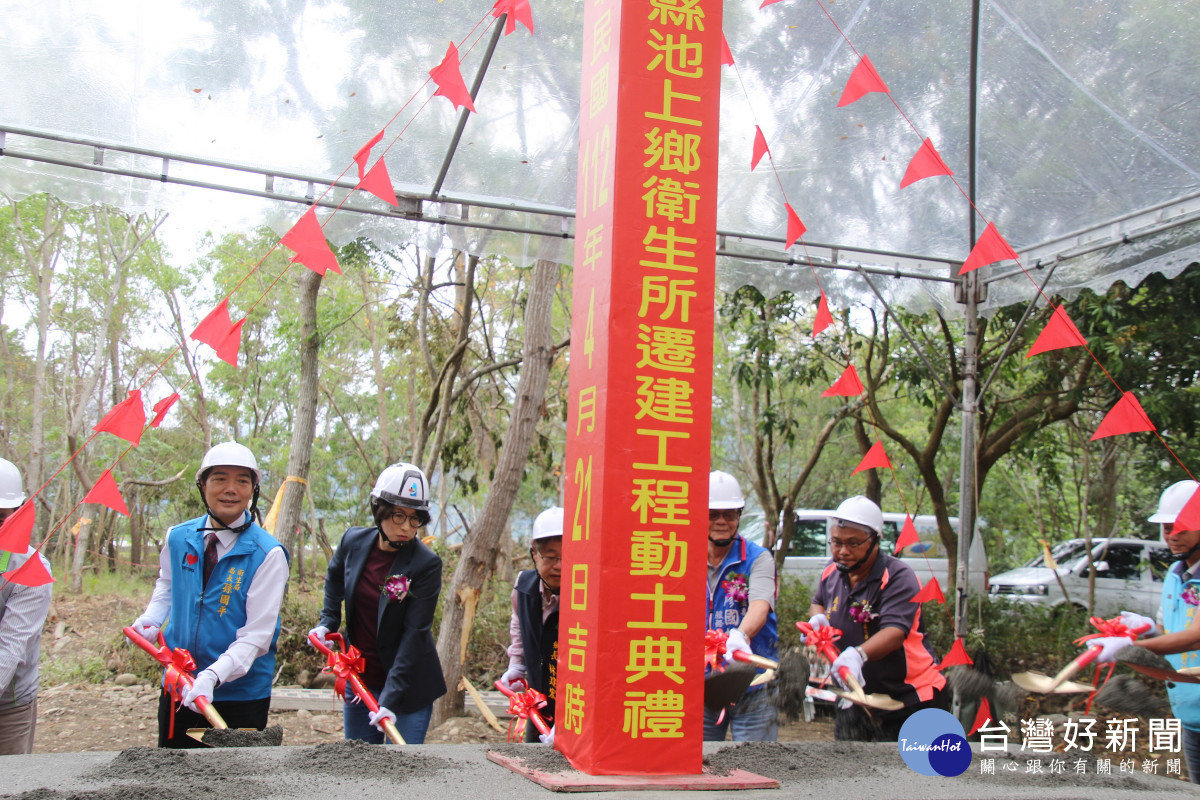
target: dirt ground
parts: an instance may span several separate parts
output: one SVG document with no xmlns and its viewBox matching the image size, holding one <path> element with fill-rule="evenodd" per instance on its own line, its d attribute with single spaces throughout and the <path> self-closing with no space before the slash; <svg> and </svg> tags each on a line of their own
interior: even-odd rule
<svg viewBox="0 0 1200 800">
<path fill-rule="evenodd" d="M 131 646 L 119 645 L 121 628 L 142 612 L 142 602 L 122 598 L 79 596 L 56 592 L 42 643 L 42 679 L 34 753 L 51 753 L 93 751 L 115 751 L 136 746 L 155 746 L 157 739 L 156 714 L 159 688 L 149 678 L 158 671 L 150 668 L 149 656 Z M 284 727 L 284 745 L 314 745 L 342 740 L 340 704 L 332 703 L 327 710 L 273 711 L 268 724 Z M 427 734 L 427 743 L 458 743 L 505 742 L 505 733 L 491 729 L 468 703 L 469 716 L 451 719 Z M 812 722 L 781 726 L 780 741 L 833 741 L 832 722 L 826 717 Z"/>
</svg>

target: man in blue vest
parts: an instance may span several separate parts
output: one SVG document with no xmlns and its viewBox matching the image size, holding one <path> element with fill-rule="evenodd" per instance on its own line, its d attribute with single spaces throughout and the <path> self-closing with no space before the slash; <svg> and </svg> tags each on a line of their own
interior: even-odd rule
<svg viewBox="0 0 1200 800">
<path fill-rule="evenodd" d="M 527 686 L 547 695 L 547 705 L 539 711 L 547 723 L 553 725 L 557 684 L 559 598 L 561 584 L 561 567 L 564 511 L 560 506 L 545 510 L 535 519 L 531 536 L 531 555 L 536 569 L 520 571 L 512 592 L 512 613 L 510 624 L 509 666 L 499 681 L 513 691 L 523 691 Z M 530 721 L 526 726 L 525 741 L 552 743 L 554 730 L 547 736 L 541 735 Z"/>
<path fill-rule="evenodd" d="M 1162 493 L 1156 513 L 1148 518 L 1148 522 L 1160 524 L 1163 539 L 1171 550 L 1175 562 L 1168 571 L 1162 584 L 1161 628 L 1151 618 L 1124 610 L 1121 615 L 1130 629 L 1150 626 L 1144 635 L 1151 637 L 1135 644 L 1165 657 L 1176 670 L 1200 666 L 1200 562 L 1200 526 L 1186 523 L 1176 524 L 1185 507 L 1200 488 L 1196 480 L 1184 480 L 1171 485 Z M 1200 684 L 1168 682 L 1166 687 L 1173 714 L 1181 723 L 1181 743 L 1191 783 L 1200 783 Z M 1119 651 L 1135 643 L 1133 636 L 1096 638 L 1088 644 L 1102 647 L 1097 663 L 1113 663 Z"/>
<path fill-rule="evenodd" d="M 208 513 L 171 528 L 160 556 L 160 573 L 147 610 L 132 625 L 144 638 L 155 643 L 161 628 L 168 646 L 188 649 L 200 670 L 183 699 L 185 708 L 175 709 L 166 691 L 159 697 L 159 747 L 184 748 L 204 746 L 185 735 L 188 728 L 209 727 L 196 704 L 201 697 L 212 703 L 230 728 L 266 728 L 280 624 L 279 611 L 289 572 L 287 553 L 279 542 L 255 522 L 261 477 L 254 455 L 244 446 L 233 441 L 215 445 L 205 454 L 195 480 Z"/>
<path fill-rule="evenodd" d="M 732 659 L 734 651 L 744 651 L 777 661 L 776 577 L 774 561 L 771 552 L 737 534 L 745 503 L 744 496 L 735 478 L 726 472 L 715 471 L 710 474 L 709 503 L 707 629 L 727 631 L 727 660 Z M 724 741 L 728 729 L 734 741 L 776 741 L 778 730 L 777 710 L 771 695 L 776 691 L 772 686 L 750 687 L 738 702 L 720 711 L 704 709 L 704 741 Z"/>
</svg>

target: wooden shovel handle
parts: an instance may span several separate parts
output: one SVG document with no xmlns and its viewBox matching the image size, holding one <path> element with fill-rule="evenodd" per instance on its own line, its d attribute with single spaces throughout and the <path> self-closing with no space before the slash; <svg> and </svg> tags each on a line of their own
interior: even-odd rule
<svg viewBox="0 0 1200 800">
<path fill-rule="evenodd" d="M 742 651 L 734 651 L 732 656 L 734 660 L 740 661 L 746 663 L 765 669 L 778 669 L 779 665 L 777 661 L 774 661 L 765 657 Z"/>
</svg>

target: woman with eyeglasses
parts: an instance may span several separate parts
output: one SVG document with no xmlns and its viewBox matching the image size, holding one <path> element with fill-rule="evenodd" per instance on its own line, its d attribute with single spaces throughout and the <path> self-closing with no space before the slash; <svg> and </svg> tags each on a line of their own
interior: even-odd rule
<svg viewBox="0 0 1200 800">
<path fill-rule="evenodd" d="M 395 463 L 381 473 L 370 495 L 374 526 L 348 528 L 327 569 L 323 606 L 319 624 L 309 632 L 330 647 L 326 636 L 340 627 L 345 604 L 344 636 L 347 648 L 354 646 L 362 656 L 365 665 L 360 677 L 379 703 L 379 712 L 371 712 L 348 691 L 343 713 L 345 739 L 383 744 L 385 719 L 391 719 L 407 744 L 423 744 L 431 716 L 433 702 L 447 692 L 431 629 L 441 587 L 442 561 L 417 535 L 430 520 L 428 479 L 421 469 L 410 463 Z"/>
</svg>

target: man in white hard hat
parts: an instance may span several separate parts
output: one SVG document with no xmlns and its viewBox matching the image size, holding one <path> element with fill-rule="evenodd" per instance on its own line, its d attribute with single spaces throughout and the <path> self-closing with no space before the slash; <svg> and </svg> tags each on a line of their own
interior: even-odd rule
<svg viewBox="0 0 1200 800">
<path fill-rule="evenodd" d="M 914 571 L 900 559 L 879 551 L 884 518 L 879 506 L 866 496 L 854 496 L 842 502 L 830 520 L 829 537 L 832 558 L 822 574 L 812 602 L 809 623 L 815 628 L 831 625 L 842 633 L 836 644 L 842 651 L 830 668 L 838 681 L 845 667 L 866 692 L 887 694 L 904 703 L 904 708 L 870 717 L 861 706 L 841 702 L 835 716 L 835 739 L 843 740 L 897 741 L 902 724 L 916 711 L 926 708 L 947 708 L 950 697 L 934 651 L 927 638 L 920 604 L 911 602 L 921 587 Z"/>
<path fill-rule="evenodd" d="M 38 668 L 41 632 L 51 603 L 51 583 L 33 587 L 11 583 L 0 576 L 0 756 L 32 753 L 37 717 Z M 0 525 L 26 501 L 21 474 L 15 464 L 0 458 Z M 30 546 L 24 553 L 13 553 L 0 550 L 0 573 L 18 569 L 31 557 L 39 557 L 48 573 L 51 565 L 44 557 Z"/>
<path fill-rule="evenodd" d="M 1165 576 L 1162 589 L 1161 626 L 1147 616 L 1122 610 L 1121 615 L 1131 629 L 1149 626 L 1143 636 L 1151 637 L 1136 642 L 1139 646 L 1165 657 L 1176 670 L 1200 665 L 1200 587 L 1200 526 L 1176 526 L 1178 517 L 1200 487 L 1195 480 L 1184 480 L 1171 485 L 1162 493 L 1157 510 L 1147 521 L 1161 525 L 1162 536 L 1173 554 L 1175 562 Z M 1182 745 L 1191 783 L 1200 783 L 1200 684 L 1168 683 L 1167 690 L 1174 716 L 1180 720 L 1182 728 Z M 1098 663 L 1112 663 L 1120 650 L 1135 643 L 1134 636 L 1097 638 L 1088 643 L 1102 647 Z"/>
<path fill-rule="evenodd" d="M 261 476 L 254 454 L 243 445 L 230 441 L 209 448 L 196 474 L 196 484 L 207 513 L 170 529 L 160 556 L 160 571 L 148 608 L 132 625 L 146 639 L 156 644 L 160 629 L 168 646 L 188 649 L 200 669 L 191 688 L 183 698 L 184 708 L 175 709 L 166 691 L 159 698 L 159 747 L 184 748 L 205 746 L 186 735 L 187 729 L 209 727 L 196 704 L 201 696 L 213 704 L 230 728 L 266 728 L 280 624 L 279 612 L 289 572 L 288 556 L 281 544 L 255 521 Z"/>
<path fill-rule="evenodd" d="M 535 568 L 518 573 L 511 597 L 509 664 L 500 681 L 509 688 L 518 692 L 530 687 L 546 695 L 548 704 L 539 710 L 548 725 L 553 725 L 557 684 L 559 597 L 561 587 L 564 510 L 559 506 L 541 512 L 534 522 L 531 535 L 530 552 Z M 532 722 L 526 724 L 525 742 L 553 741 L 553 727 L 549 737 L 541 737 Z"/>
<path fill-rule="evenodd" d="M 770 551 L 740 536 L 738 532 L 745 499 L 737 480 L 726 471 L 710 472 L 707 590 L 707 629 L 727 631 L 726 660 L 732 660 L 734 652 L 741 651 L 777 660 L 777 621 L 774 609 L 777 591 L 774 560 Z M 704 709 L 704 741 L 724 741 L 728 732 L 734 741 L 776 741 L 778 731 L 778 712 L 772 696 L 776 689 L 771 685 L 752 686 L 734 705 L 722 710 Z"/>
</svg>

